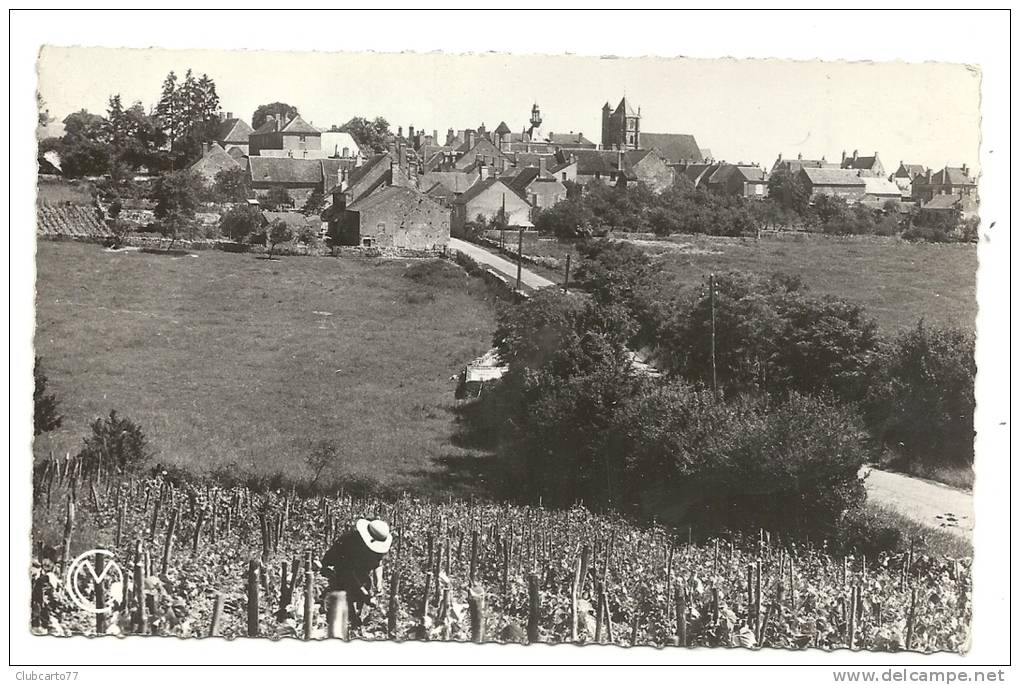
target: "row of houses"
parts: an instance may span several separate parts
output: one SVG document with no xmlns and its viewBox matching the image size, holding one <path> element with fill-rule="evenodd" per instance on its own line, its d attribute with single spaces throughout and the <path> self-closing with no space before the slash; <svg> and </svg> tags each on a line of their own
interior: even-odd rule
<svg viewBox="0 0 1020 685">
<path fill-rule="evenodd" d="M 945 166 L 935 171 L 918 164 L 900 162 L 896 170 L 887 176 L 878 153 L 868 156 L 859 155 L 856 150 L 850 155 L 843 153 L 840 162 L 827 162 L 824 156 L 820 159 L 806 159 L 799 155 L 796 159 L 783 159 L 780 154 L 772 168 L 772 173 L 782 170 L 798 176 L 809 188 L 812 196 L 825 195 L 842 197 L 850 201 L 866 203 L 882 203 L 888 200 L 894 200 L 915 205 L 924 210 L 939 210 L 959 209 L 965 217 L 977 214 L 977 183 L 966 163 L 958 167 Z"/>
<path fill-rule="evenodd" d="M 708 192 L 752 198 L 767 197 L 769 173 L 756 164 L 718 162 L 689 134 L 643 132 L 640 113 L 624 97 L 614 109 L 608 102 L 602 108 L 601 145 L 579 132 L 545 131 L 540 106 L 533 105 L 527 125 L 517 134 L 503 120 L 492 131 L 482 124 L 475 128 L 449 129 L 441 143 L 437 129 L 430 134 L 413 126 L 399 128 L 386 142 L 385 153 L 366 156 L 349 134 L 336 130 L 320 130 L 299 116 L 273 115 L 255 130 L 239 119 L 226 115 L 218 138 L 192 168 L 211 180 L 223 169 L 243 169 L 256 196 L 263 197 L 276 187 L 287 191 L 295 206 L 301 206 L 312 192 L 322 192 L 327 199 L 322 219 L 347 244 L 433 249 L 444 243 L 443 235 L 460 234 L 475 217 L 503 217 L 509 226 L 532 227 L 536 213 L 566 198 L 568 183 L 599 181 L 614 185 L 643 184 L 658 193 L 682 177 Z M 878 154 L 862 155 L 855 150 L 832 163 L 822 159 L 777 159 L 770 173 L 785 171 L 798 176 L 810 189 L 811 196 L 828 195 L 879 205 L 892 200 L 949 204 L 972 193 L 975 187 L 966 166 L 935 171 L 903 163 L 888 177 Z"/>
</svg>

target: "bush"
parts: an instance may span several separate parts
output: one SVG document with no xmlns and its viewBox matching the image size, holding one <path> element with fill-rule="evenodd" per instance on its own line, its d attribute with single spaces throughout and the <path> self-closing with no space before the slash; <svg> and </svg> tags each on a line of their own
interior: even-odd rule
<svg viewBox="0 0 1020 685">
<path fill-rule="evenodd" d="M 974 382 L 976 371 L 974 336 L 959 330 L 927 327 L 921 320 L 915 328 L 897 338 L 881 360 L 876 382 L 871 386 L 867 408 L 867 417 L 877 438 L 903 457 L 931 465 L 947 464 L 970 465 L 974 458 Z"/>
<path fill-rule="evenodd" d="M 483 270 L 476 260 L 469 255 L 459 251 L 454 252 L 454 262 L 463 268 L 470 275 L 477 275 L 482 274 Z"/>
<path fill-rule="evenodd" d="M 265 222 L 262 212 L 258 208 L 245 204 L 239 204 L 232 207 L 222 215 L 219 226 L 221 235 L 228 237 L 236 243 L 241 244 L 249 237 L 259 231 Z"/>
<path fill-rule="evenodd" d="M 34 409 L 33 417 L 34 423 L 34 435 L 40 435 L 60 427 L 62 423 L 62 417 L 58 411 L 58 405 L 55 395 L 47 393 L 48 378 L 44 372 L 39 357 L 35 357 L 33 370 L 34 382 L 34 389 L 33 393 Z"/>
<path fill-rule="evenodd" d="M 438 259 L 432 259 L 414 264 L 406 269 L 403 276 L 418 285 L 430 289 L 458 289 L 463 287 L 465 277 L 462 271 L 445 261 Z"/>
<path fill-rule="evenodd" d="M 655 492 L 659 500 L 688 506 L 687 518 L 700 526 L 732 528 L 762 527 L 822 535 L 835 531 L 844 515 L 862 503 L 864 494 L 857 471 L 873 457 L 867 436 L 853 412 L 833 402 L 793 394 L 780 404 L 743 396 L 726 401 L 710 391 L 698 389 L 682 381 L 673 381 L 648 388 L 628 401 L 615 418 L 611 431 L 614 435 L 613 454 L 619 455 L 619 467 L 630 503 L 648 502 L 649 492 Z"/>
<path fill-rule="evenodd" d="M 111 411 L 109 417 L 96 419 L 91 426 L 91 434 L 85 438 L 83 447 L 76 457 L 82 461 L 84 470 L 91 474 L 114 472 L 120 474 L 135 472 L 150 455 L 146 438 L 140 428 L 130 420 L 118 416 L 115 411 Z"/>
</svg>

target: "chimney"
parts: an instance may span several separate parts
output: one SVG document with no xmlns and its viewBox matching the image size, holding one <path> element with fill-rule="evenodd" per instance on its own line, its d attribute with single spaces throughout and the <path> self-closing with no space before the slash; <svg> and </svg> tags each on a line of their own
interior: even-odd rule
<svg viewBox="0 0 1020 685">
<path fill-rule="evenodd" d="M 233 118 L 233 113 L 231 112 L 227 112 L 226 115 L 226 119 L 228 119 L 228 120 Z"/>
<path fill-rule="evenodd" d="M 438 130 L 434 129 L 432 133 L 432 142 L 434 145 L 438 145 Z"/>
<path fill-rule="evenodd" d="M 856 163 L 856 161 L 858 158 L 858 150 L 854 149 L 852 158 Z"/>
<path fill-rule="evenodd" d="M 347 189 L 348 181 L 348 170 L 344 167 L 339 168 L 339 175 L 338 184 L 341 191 L 345 191 Z"/>
<path fill-rule="evenodd" d="M 465 132 L 466 140 L 467 138 L 468 149 L 474 148 L 476 141 L 476 132 L 473 130 L 466 130 Z"/>
<path fill-rule="evenodd" d="M 798 160 L 802 160 L 802 153 L 798 152 L 797 158 Z"/>
<path fill-rule="evenodd" d="M 449 128 L 447 133 L 446 144 L 449 145 L 455 138 L 454 128 Z"/>
<path fill-rule="evenodd" d="M 962 173 L 966 176 L 968 175 L 969 171 L 968 167 L 966 163 L 963 163 L 961 169 Z"/>
<path fill-rule="evenodd" d="M 398 138 L 403 138 L 403 128 L 402 126 L 398 126 L 398 130 L 397 134 Z"/>
<path fill-rule="evenodd" d="M 841 154 L 841 164 L 844 163 L 845 163 L 847 155 L 845 150 L 843 150 Z"/>
<path fill-rule="evenodd" d="M 203 156 L 208 155 L 208 154 L 210 150 L 210 144 L 207 142 L 203 142 L 202 145 Z"/>
<path fill-rule="evenodd" d="M 408 138 L 413 141 L 415 134 L 415 129 L 413 125 L 408 126 Z"/>
<path fill-rule="evenodd" d="M 487 166 L 484 161 L 480 161 L 478 167 L 479 177 L 481 181 L 486 181 L 489 177 L 489 170 Z"/>
<path fill-rule="evenodd" d="M 399 162 L 395 159 L 391 158 L 390 171 L 391 176 L 390 181 L 390 185 L 396 185 L 399 181 L 400 171 L 400 167 Z"/>
<path fill-rule="evenodd" d="M 539 177 L 543 177 L 547 176 L 547 160 L 545 156 L 541 156 L 539 159 Z"/>
</svg>

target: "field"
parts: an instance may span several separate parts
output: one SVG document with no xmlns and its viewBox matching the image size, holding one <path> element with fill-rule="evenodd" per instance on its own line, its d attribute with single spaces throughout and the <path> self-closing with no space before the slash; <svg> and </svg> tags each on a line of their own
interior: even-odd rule
<svg viewBox="0 0 1020 685">
<path fill-rule="evenodd" d="M 114 410 L 141 425 L 154 450 L 153 461 L 201 472 L 224 466 L 238 472 L 308 476 L 304 459 L 317 440 L 336 440 L 343 464 L 327 476 L 371 480 L 392 489 L 417 488 L 439 493 L 484 490 L 485 484 L 474 477 L 478 453 L 456 446 L 455 384 L 449 378 L 490 347 L 495 311 L 482 284 L 446 262 L 422 271 L 419 262 L 381 259 L 288 257 L 274 260 L 210 250 L 179 256 L 132 251 L 111 252 L 95 245 L 39 241 L 36 348 L 65 417 L 62 428 L 36 441 L 36 455 L 76 453 L 91 421 Z"/>
<path fill-rule="evenodd" d="M 857 649 L 883 651 L 967 651 L 971 616 L 971 563 L 921 545 L 899 554 L 837 556 L 815 546 L 757 531 L 750 535 L 702 537 L 655 527 L 639 527 L 578 508 L 557 510 L 455 500 L 439 503 L 411 499 L 307 498 L 167 480 L 93 481 L 73 463 L 51 463 L 35 481 L 35 556 L 32 599 L 33 631 L 38 634 L 205 636 L 320 639 L 324 637 L 711 647 Z M 361 627 L 323 610 L 325 584 L 311 565 L 355 518 L 382 517 L 391 522 L 395 541 L 383 563 L 384 577 L 376 606 L 367 611 Z M 98 616 L 74 606 L 60 578 L 75 556 L 95 546 L 111 551 L 123 574 L 92 582 L 85 573 L 76 588 L 82 599 L 113 610 Z"/>
<path fill-rule="evenodd" d="M 667 241 L 644 235 L 635 242 L 652 254 L 662 268 L 674 276 L 679 288 L 702 284 L 712 272 L 742 271 L 761 272 L 781 271 L 799 276 L 813 293 L 840 297 L 864 305 L 884 333 L 893 335 L 913 326 L 923 317 L 927 323 L 974 330 L 977 311 L 976 294 L 977 250 L 973 244 L 953 244 L 941 245 L 875 238 L 847 240 L 813 236 L 799 236 L 788 238 L 739 239 L 704 236 L 675 236 Z M 576 265 L 579 257 L 570 244 L 532 234 L 525 234 L 523 251 L 527 256 L 561 258 L 573 253 L 572 264 Z M 540 268 L 532 269 L 559 282 L 562 274 Z M 506 238 L 511 248 L 516 249 L 516 239 Z"/>
</svg>

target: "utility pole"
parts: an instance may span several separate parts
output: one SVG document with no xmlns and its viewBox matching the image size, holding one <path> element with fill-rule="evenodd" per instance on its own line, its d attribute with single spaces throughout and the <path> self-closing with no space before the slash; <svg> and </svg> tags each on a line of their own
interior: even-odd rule
<svg viewBox="0 0 1020 685">
<path fill-rule="evenodd" d="M 517 266 L 516 288 L 519 291 L 521 287 L 522 265 L 522 259 L 523 237 L 524 228 L 522 225 L 519 229 L 518 251 Z"/>
<path fill-rule="evenodd" d="M 710 348 L 713 393 L 717 392 L 716 346 L 716 315 L 715 292 L 715 281 L 714 272 L 710 276 L 710 299 L 711 321 Z"/>
</svg>

